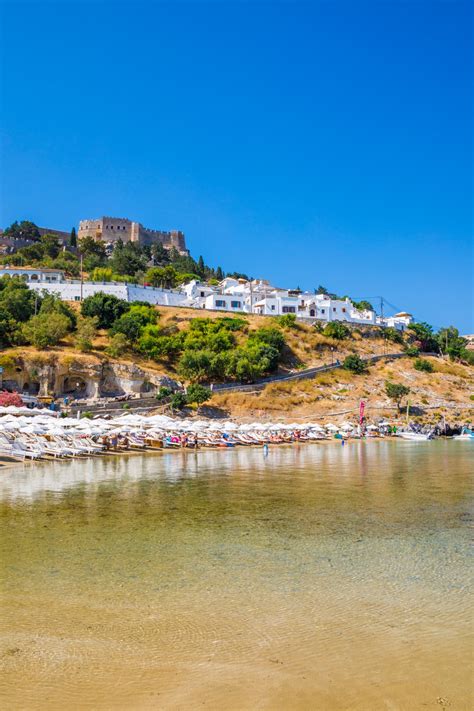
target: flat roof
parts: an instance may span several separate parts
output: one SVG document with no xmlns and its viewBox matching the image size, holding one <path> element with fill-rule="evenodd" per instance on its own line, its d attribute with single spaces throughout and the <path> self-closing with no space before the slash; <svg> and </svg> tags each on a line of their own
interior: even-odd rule
<svg viewBox="0 0 474 711">
<path fill-rule="evenodd" d="M 45 272 L 60 273 L 64 273 L 64 270 L 56 269 L 52 268 L 32 267 L 19 267 L 1 266 L 0 271 L 28 271 Z"/>
</svg>

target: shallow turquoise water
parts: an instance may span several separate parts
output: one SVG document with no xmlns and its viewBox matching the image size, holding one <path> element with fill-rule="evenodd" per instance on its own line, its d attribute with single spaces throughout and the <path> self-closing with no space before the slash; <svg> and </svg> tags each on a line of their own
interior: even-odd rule
<svg viewBox="0 0 474 711">
<path fill-rule="evenodd" d="M 175 452 L 17 466 L 0 474 L 1 530 L 4 694 L 9 708 L 193 708 L 204 703 L 214 708 L 341 709 L 471 708 L 472 643 L 470 582 L 471 478 L 474 449 L 468 442 L 440 441 L 423 443 L 376 441 L 344 445 L 333 443 L 271 448 L 266 458 L 261 448 L 219 451 Z"/>
</svg>

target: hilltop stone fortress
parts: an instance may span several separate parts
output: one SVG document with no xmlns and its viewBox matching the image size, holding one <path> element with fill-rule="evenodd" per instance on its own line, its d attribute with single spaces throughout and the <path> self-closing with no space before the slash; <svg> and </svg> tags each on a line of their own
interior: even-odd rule
<svg viewBox="0 0 474 711">
<path fill-rule="evenodd" d="M 140 223 L 124 218 L 120 218 L 104 216 L 96 219 L 82 220 L 79 223 L 78 238 L 90 237 L 112 244 L 120 240 L 124 242 L 134 242 L 143 246 L 149 246 L 160 243 L 167 249 L 174 247 L 182 254 L 188 255 L 189 251 L 186 246 L 184 233 L 176 230 L 164 231 L 146 228 Z"/>
</svg>

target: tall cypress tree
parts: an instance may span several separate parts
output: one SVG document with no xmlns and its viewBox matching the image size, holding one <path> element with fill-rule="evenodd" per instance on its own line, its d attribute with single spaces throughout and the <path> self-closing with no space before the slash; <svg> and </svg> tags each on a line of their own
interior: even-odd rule
<svg viewBox="0 0 474 711">
<path fill-rule="evenodd" d="M 70 236 L 69 245 L 74 248 L 77 247 L 77 239 L 76 230 L 74 226 L 71 231 Z"/>
<path fill-rule="evenodd" d="M 205 266 L 204 261 L 202 255 L 198 258 L 197 266 L 198 268 L 198 273 L 201 278 L 204 278 L 205 274 Z"/>
</svg>

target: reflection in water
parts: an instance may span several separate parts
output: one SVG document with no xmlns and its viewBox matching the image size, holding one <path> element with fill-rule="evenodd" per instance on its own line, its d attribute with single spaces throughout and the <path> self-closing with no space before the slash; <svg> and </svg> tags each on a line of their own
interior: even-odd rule
<svg viewBox="0 0 474 711">
<path fill-rule="evenodd" d="M 190 708 L 204 704 L 216 709 L 396 709 L 435 708 L 466 709 L 471 707 L 468 539 L 471 448 L 452 442 L 411 443 L 378 441 L 341 446 L 335 443 L 271 448 L 265 457 L 262 448 L 219 451 L 177 452 L 19 466 L 3 472 L 0 484 L 3 613 L 4 627 L 0 655 L 3 673 L 2 690 L 9 708 L 47 709 Z"/>
</svg>

